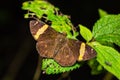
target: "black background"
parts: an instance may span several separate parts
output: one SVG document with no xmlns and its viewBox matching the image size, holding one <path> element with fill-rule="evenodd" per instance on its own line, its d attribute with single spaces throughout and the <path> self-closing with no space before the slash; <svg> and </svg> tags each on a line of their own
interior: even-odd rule
<svg viewBox="0 0 120 80">
<path fill-rule="evenodd" d="M 32 37 L 29 30 L 29 20 L 23 18 L 26 11 L 21 10 L 22 4 L 25 0 L 1 0 L 0 3 L 0 80 L 3 80 L 6 76 L 6 75 L 10 77 L 16 70 L 16 69 L 19 71 L 17 71 L 14 79 L 12 80 L 32 80 L 36 68 L 38 56 L 37 52 L 35 48 L 35 41 Z M 76 26 L 79 24 L 82 24 L 86 26 L 91 29 L 95 22 L 99 19 L 98 10 L 100 8 L 107 11 L 107 12 L 112 14 L 116 14 L 120 13 L 120 0 L 69 0 L 47 0 L 50 2 L 54 5 L 60 8 L 60 9 L 63 13 L 71 16 L 72 23 Z M 70 76 L 71 78 L 71 80 L 103 80 L 104 74 L 93 76 L 90 73 L 90 68 L 86 65 L 78 69 L 77 69 L 71 72 Z M 48 75 L 42 75 L 42 79 L 39 80 L 57 80 L 57 78 L 61 75 L 52 75 L 46 76 Z M 7 80 L 11 80 L 13 79 L 9 79 Z M 11 68 L 9 67 L 12 66 Z"/>
</svg>

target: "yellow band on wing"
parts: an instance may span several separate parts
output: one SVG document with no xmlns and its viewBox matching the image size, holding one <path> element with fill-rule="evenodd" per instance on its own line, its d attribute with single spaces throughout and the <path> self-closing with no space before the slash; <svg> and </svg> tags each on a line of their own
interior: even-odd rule
<svg viewBox="0 0 120 80">
<path fill-rule="evenodd" d="M 48 27 L 48 25 L 45 25 L 43 26 L 39 29 L 38 29 L 37 33 L 33 36 L 36 41 L 39 37 L 41 33 L 42 35 Z"/>
<path fill-rule="evenodd" d="M 83 57 L 85 53 L 85 43 L 81 43 L 79 51 L 79 55 L 80 53 L 78 60 L 79 61 L 83 60 Z"/>
</svg>

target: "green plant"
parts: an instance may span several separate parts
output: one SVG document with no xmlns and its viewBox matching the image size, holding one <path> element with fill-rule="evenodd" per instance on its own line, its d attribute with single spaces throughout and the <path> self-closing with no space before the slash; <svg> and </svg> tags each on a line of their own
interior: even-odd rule
<svg viewBox="0 0 120 80">
<path fill-rule="evenodd" d="M 119 79 L 120 79 L 120 53 L 116 50 L 115 50 L 113 45 L 115 44 L 119 46 L 120 46 L 120 15 L 110 14 L 106 14 L 108 13 L 100 9 L 99 12 L 101 18 L 97 21 L 93 27 L 92 33 L 88 28 L 84 27 L 86 26 L 79 25 L 80 29 L 80 33 L 84 39 L 85 39 L 87 44 L 91 46 L 92 48 L 96 50 L 97 54 L 97 55 L 96 59 L 92 60 L 88 63 L 92 68 L 93 66 L 95 70 L 92 70 L 93 74 L 97 74 L 99 71 L 103 70 L 102 66 L 103 67 L 108 71 L 112 73 L 114 75 Z M 67 38 L 76 39 L 77 39 L 76 36 L 78 36 L 78 32 L 73 29 L 74 28 L 69 18 L 69 16 L 59 13 L 59 9 L 55 7 L 49 3 L 43 0 L 33 0 L 35 1 L 25 2 L 24 1 L 23 5 L 22 9 L 30 11 L 30 13 L 25 14 L 25 18 L 29 18 L 29 14 L 30 15 L 34 16 L 33 15 L 37 16 L 38 19 L 42 18 L 44 14 L 47 15 L 46 19 L 52 21 L 52 23 L 51 27 L 57 31 L 63 33 L 64 31 L 67 35 Z M 83 64 L 81 63 L 76 63 L 75 65 L 67 67 L 63 67 L 58 64 L 52 59 L 43 59 L 42 68 L 43 71 L 44 69 L 47 74 L 55 74 L 72 70 L 78 68 Z M 94 63 L 99 63 L 98 65 L 94 65 Z M 73 33 L 73 34 L 70 32 L 72 29 Z"/>
</svg>

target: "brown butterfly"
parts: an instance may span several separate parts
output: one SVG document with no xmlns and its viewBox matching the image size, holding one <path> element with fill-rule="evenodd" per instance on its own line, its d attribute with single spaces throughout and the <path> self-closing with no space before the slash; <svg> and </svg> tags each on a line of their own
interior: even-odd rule
<svg viewBox="0 0 120 80">
<path fill-rule="evenodd" d="M 37 42 L 36 47 L 37 50 L 40 56 L 47 58 L 52 58 L 58 63 L 62 66 L 71 66 L 77 61 L 83 61 L 88 60 L 95 57 L 96 55 L 96 53 L 91 47 L 84 43 L 78 40 L 75 40 L 66 38 L 66 35 L 58 32 L 53 29 L 53 28 L 46 24 L 41 21 L 35 20 L 31 20 L 30 23 L 30 30 L 32 35 Z"/>
</svg>

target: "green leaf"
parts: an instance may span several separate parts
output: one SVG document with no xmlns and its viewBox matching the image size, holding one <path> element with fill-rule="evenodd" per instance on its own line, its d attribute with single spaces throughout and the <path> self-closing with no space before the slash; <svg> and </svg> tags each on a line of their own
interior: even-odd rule
<svg viewBox="0 0 120 80">
<path fill-rule="evenodd" d="M 72 66 L 64 67 L 61 66 L 52 59 L 43 59 L 42 66 L 42 70 L 47 74 L 56 74 L 65 72 L 70 71 L 72 70 L 80 67 L 80 64 L 76 63 L 76 64 Z"/>
<path fill-rule="evenodd" d="M 61 33 L 66 33 L 67 34 L 67 38 L 76 39 L 78 39 L 75 37 L 79 35 L 77 34 L 78 35 L 75 34 L 71 35 L 73 34 L 69 31 L 71 31 L 73 26 L 71 22 L 72 21 L 70 21 L 68 16 L 61 13 L 62 14 L 58 14 L 59 10 L 57 7 L 55 7 L 51 4 L 46 1 L 42 0 L 34 0 L 36 1 L 32 1 L 24 2 L 22 8 L 23 10 L 27 10 L 32 13 L 27 13 L 27 15 L 25 15 L 25 18 L 30 18 L 27 16 L 33 16 L 34 15 L 38 17 L 39 19 L 43 17 L 43 15 L 47 15 L 46 20 L 48 20 L 52 22 L 51 27 L 57 31 Z"/>
<path fill-rule="evenodd" d="M 101 17 L 103 17 L 109 14 L 105 11 L 101 9 L 98 10 L 100 18 Z"/>
<path fill-rule="evenodd" d="M 97 42 L 93 42 L 91 43 L 94 49 L 96 50 L 97 54 L 97 60 L 103 67 L 114 75 L 119 79 L 120 79 L 120 53 L 115 50 L 115 49 L 111 47 L 105 46 L 102 45 Z"/>
<path fill-rule="evenodd" d="M 104 42 L 115 43 L 115 44 L 120 46 L 120 15 L 108 15 L 101 18 L 101 19 L 96 22 L 93 28 L 93 31 L 92 31 L 94 39 L 99 42 Z"/>
<path fill-rule="evenodd" d="M 50 13 L 48 14 L 53 13 L 54 13 L 54 8 L 55 10 L 54 6 L 45 1 L 41 0 L 37 1 L 38 0 L 34 1 L 28 1 L 23 3 L 22 9 L 24 10 L 28 10 L 34 13 L 35 13 L 35 15 L 39 18 L 41 18 L 43 14 Z"/>
<path fill-rule="evenodd" d="M 86 27 L 82 25 L 79 25 L 80 29 L 80 33 L 84 39 L 88 42 L 92 39 L 92 34 L 90 30 Z"/>
</svg>

